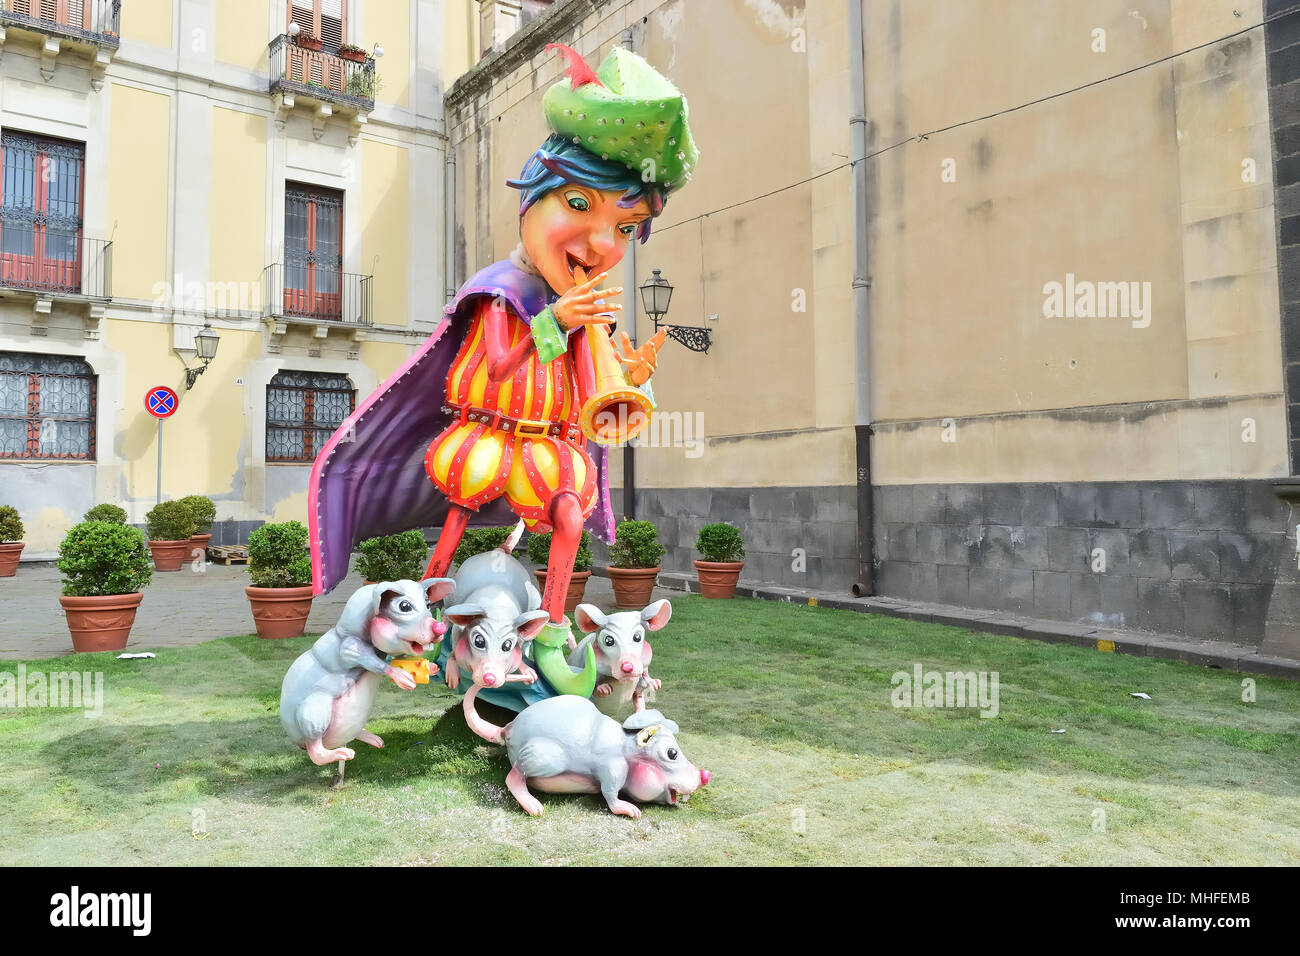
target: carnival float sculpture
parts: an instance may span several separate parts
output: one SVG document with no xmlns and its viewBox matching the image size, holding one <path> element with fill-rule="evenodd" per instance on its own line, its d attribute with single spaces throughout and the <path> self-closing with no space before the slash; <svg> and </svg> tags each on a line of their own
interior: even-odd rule
<svg viewBox="0 0 1300 956">
<path fill-rule="evenodd" d="M 565 76 L 544 92 L 542 106 L 551 133 L 508 185 L 521 191 L 519 244 L 508 258 L 482 269 L 461 286 L 429 340 L 349 416 L 323 448 L 312 469 L 308 506 L 314 594 L 328 593 L 346 577 L 351 551 L 361 539 L 429 526 L 441 530 L 424 578 L 443 583 L 466 527 L 521 521 L 503 548 L 465 560 L 455 576 L 442 620 L 452 628 L 429 671 L 465 694 L 465 716 L 476 733 L 510 748 L 512 792 L 529 813 L 541 812 L 525 786 L 604 794 L 613 812 L 636 816 L 617 795 L 674 803 L 708 781 L 708 773 L 683 762 L 674 739 L 676 725 L 644 706 L 646 692 L 658 686 L 646 671 L 651 656 L 643 632 L 663 627 L 672 611 L 664 601 L 629 615 L 605 615 L 589 604 L 576 614 L 588 636 L 579 647 L 563 607 L 583 526 L 612 544 L 614 525 L 608 490 L 608 448 L 632 439 L 648 426 L 655 404 L 650 382 L 667 329 L 635 349 L 623 331 L 618 354 L 610 335 L 622 287 L 601 287 L 634 238 L 644 243 L 668 196 L 689 181 L 698 158 L 683 94 L 639 56 L 616 46 L 595 72 L 569 46 L 551 44 L 568 62 Z M 552 532 L 544 594 L 510 553 L 525 528 Z M 473 707 L 478 696 L 522 714 L 503 729 L 479 719 Z M 636 710 L 623 724 L 600 713 L 588 698 L 610 696 Z M 317 743 L 316 753 L 338 751 L 339 732 Z M 285 719 L 296 742 L 307 731 Z M 608 771 L 618 753 L 627 773 Z"/>
</svg>

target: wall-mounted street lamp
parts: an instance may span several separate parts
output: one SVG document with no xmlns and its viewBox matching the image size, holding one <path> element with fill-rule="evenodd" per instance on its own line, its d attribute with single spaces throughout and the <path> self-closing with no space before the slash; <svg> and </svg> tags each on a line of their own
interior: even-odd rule
<svg viewBox="0 0 1300 956">
<path fill-rule="evenodd" d="M 212 330 L 210 323 L 205 323 L 203 329 L 195 335 L 195 340 L 198 356 L 203 361 L 203 365 L 195 368 L 186 368 L 186 389 L 190 390 L 215 356 L 219 342 L 219 335 Z"/>
<path fill-rule="evenodd" d="M 373 47 L 372 54 L 375 59 L 382 58 L 385 54 L 384 49 L 380 43 L 376 42 Z"/>
<path fill-rule="evenodd" d="M 673 288 L 661 274 L 661 270 L 654 268 L 652 277 L 640 288 L 644 310 L 652 318 L 656 331 L 660 329 L 662 317 L 667 314 Z M 711 330 L 707 328 L 671 325 L 668 328 L 668 335 L 692 351 L 707 353 L 711 344 Z"/>
<path fill-rule="evenodd" d="M 288 26 L 288 34 L 293 37 L 296 37 L 300 32 L 300 25 L 296 22 L 290 22 Z"/>
</svg>

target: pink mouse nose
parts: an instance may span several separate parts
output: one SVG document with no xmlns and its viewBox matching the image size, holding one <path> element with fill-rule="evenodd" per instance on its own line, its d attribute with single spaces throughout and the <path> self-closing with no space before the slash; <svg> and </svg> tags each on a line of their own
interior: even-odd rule
<svg viewBox="0 0 1300 956">
<path fill-rule="evenodd" d="M 495 686 L 497 682 L 497 678 L 493 673 L 488 673 L 483 675 L 482 679 L 484 684 L 489 687 Z"/>
<path fill-rule="evenodd" d="M 621 666 L 622 673 L 632 673 L 634 670 L 634 665 L 630 662 L 623 662 Z"/>
<path fill-rule="evenodd" d="M 702 787 L 708 784 L 712 776 L 710 771 L 702 769 L 699 771 L 700 779 L 700 786 Z"/>
<path fill-rule="evenodd" d="M 435 635 L 443 635 L 447 630 L 447 625 L 440 621 L 431 622 L 431 633 Z"/>
</svg>

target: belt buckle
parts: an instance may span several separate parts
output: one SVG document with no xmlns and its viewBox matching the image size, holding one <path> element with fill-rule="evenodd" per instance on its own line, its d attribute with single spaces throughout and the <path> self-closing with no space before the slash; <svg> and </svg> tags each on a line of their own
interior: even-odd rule
<svg viewBox="0 0 1300 956">
<path fill-rule="evenodd" d="M 516 435 L 528 437 L 544 437 L 548 434 L 550 427 L 550 423 L 518 420 L 515 425 L 515 431 Z"/>
</svg>

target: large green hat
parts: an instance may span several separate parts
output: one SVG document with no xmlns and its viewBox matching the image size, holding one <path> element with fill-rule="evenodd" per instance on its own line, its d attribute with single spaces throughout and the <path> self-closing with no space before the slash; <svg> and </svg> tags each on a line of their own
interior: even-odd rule
<svg viewBox="0 0 1300 956">
<path fill-rule="evenodd" d="M 556 82 L 543 95 L 543 110 L 550 128 L 603 159 L 625 163 L 628 168 L 648 172 L 668 193 L 686 184 L 692 174 L 699 156 L 689 129 L 687 100 L 674 85 L 636 54 L 616 45 L 594 73 L 577 52 L 561 44 L 549 44 L 546 49 L 556 48 L 570 60 L 565 79 Z"/>
</svg>

